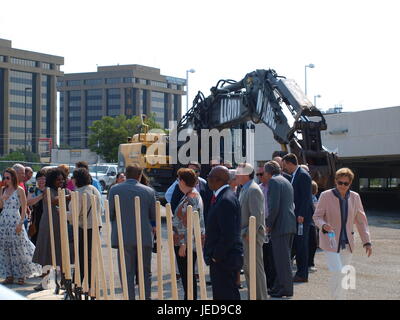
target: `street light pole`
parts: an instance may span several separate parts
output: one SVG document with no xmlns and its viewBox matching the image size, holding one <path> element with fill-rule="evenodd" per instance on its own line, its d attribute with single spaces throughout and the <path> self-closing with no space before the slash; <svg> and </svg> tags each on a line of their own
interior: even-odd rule
<svg viewBox="0 0 400 320">
<path fill-rule="evenodd" d="M 315 65 L 313 64 L 307 64 L 309 65 L 305 65 L 305 94 L 307 97 L 307 68 L 315 68 Z"/>
<path fill-rule="evenodd" d="M 318 95 L 314 95 L 314 105 L 316 108 L 316 100 L 317 98 L 321 98 L 321 96 L 319 93 Z"/>
<path fill-rule="evenodd" d="M 189 107 L 189 89 L 188 78 L 189 72 L 192 73 L 196 72 L 195 71 L 194 69 L 188 69 L 190 70 L 186 70 L 186 92 L 187 90 L 186 95 L 186 112 L 188 111 Z"/>
<path fill-rule="evenodd" d="M 32 88 L 30 87 L 26 87 L 25 90 L 25 118 L 24 123 L 25 121 L 24 130 L 24 139 L 25 137 L 24 148 L 26 152 L 27 150 L 27 127 L 26 123 L 27 113 L 27 91 L 32 90 Z M 31 120 L 32 122 L 32 119 Z"/>
</svg>

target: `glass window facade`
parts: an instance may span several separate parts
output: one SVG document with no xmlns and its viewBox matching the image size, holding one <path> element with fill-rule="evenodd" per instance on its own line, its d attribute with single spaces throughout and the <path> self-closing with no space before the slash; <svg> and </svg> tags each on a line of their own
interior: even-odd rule
<svg viewBox="0 0 400 320">
<path fill-rule="evenodd" d="M 150 85 L 153 86 L 165 88 L 167 88 L 167 83 L 163 82 L 155 81 L 150 81 Z"/>
<path fill-rule="evenodd" d="M 68 92 L 68 127 L 67 144 L 73 147 L 81 147 L 81 139 L 82 135 L 81 128 L 81 124 L 80 120 L 74 120 L 81 116 L 81 90 L 73 90 Z"/>
<path fill-rule="evenodd" d="M 38 62 L 31 60 L 23 59 L 19 58 L 11 57 L 10 62 L 13 64 L 24 65 L 22 66 L 36 67 L 38 66 Z"/>
<path fill-rule="evenodd" d="M 124 83 L 135 83 L 135 78 L 133 77 L 124 77 L 123 80 Z"/>
<path fill-rule="evenodd" d="M 116 84 L 121 83 L 121 78 L 106 78 L 106 84 Z"/>
<path fill-rule="evenodd" d="M 130 118 L 131 117 L 136 115 L 136 93 L 137 89 L 133 88 L 125 88 L 125 115 Z"/>
<path fill-rule="evenodd" d="M 67 82 L 67 86 L 79 86 L 81 85 L 81 81 L 79 80 L 67 80 L 69 81 L 65 81 Z"/>
<path fill-rule="evenodd" d="M 51 64 L 50 63 L 46 63 L 42 62 L 41 66 L 43 69 L 47 69 L 50 70 L 51 68 Z"/>
<path fill-rule="evenodd" d="M 10 143 L 9 148 L 13 150 L 22 149 L 26 146 L 28 150 L 32 150 L 31 142 L 33 137 L 32 124 L 33 104 L 35 100 L 32 94 L 35 92 L 34 79 L 34 75 L 31 73 L 10 70 L 9 75 L 10 79 L 9 86 L 9 103 L 10 107 L 9 114 L 10 138 Z"/>
<path fill-rule="evenodd" d="M 165 125 L 164 121 L 165 117 L 165 105 L 166 107 L 165 100 L 165 93 L 161 92 L 153 91 L 151 93 L 151 111 L 155 116 L 155 121 L 162 127 L 166 126 Z"/>
<path fill-rule="evenodd" d="M 59 105 L 60 111 L 59 117 L 60 121 L 60 142 L 61 144 L 65 144 L 68 142 L 65 140 L 65 136 L 64 119 L 64 99 L 65 95 L 63 91 L 61 91 L 60 94 L 60 107 Z"/>
<path fill-rule="evenodd" d="M 46 138 L 50 137 L 50 122 L 51 118 L 50 113 L 51 108 L 50 107 L 50 76 L 45 75 L 41 75 L 41 108 L 40 112 L 42 113 L 40 114 L 41 120 L 41 131 L 42 137 Z"/>
<path fill-rule="evenodd" d="M 96 85 L 100 85 L 104 82 L 103 81 L 102 79 L 86 79 L 88 80 L 84 80 L 84 84 L 87 85 L 93 86 Z"/>
<path fill-rule="evenodd" d="M 179 95 L 173 95 L 172 97 L 172 101 L 173 115 L 174 119 L 173 120 L 177 121 L 179 117 L 179 99 L 181 99 L 181 96 Z"/>
<path fill-rule="evenodd" d="M 107 115 L 113 117 L 121 114 L 120 109 L 121 109 L 121 105 L 120 100 L 121 102 L 121 96 L 120 89 L 107 89 Z"/>
<path fill-rule="evenodd" d="M 0 62 L 5 62 L 5 56 L 0 55 Z"/>
<path fill-rule="evenodd" d="M 142 84 L 146 85 L 147 83 L 148 82 L 144 79 L 136 79 L 136 83 Z"/>
<path fill-rule="evenodd" d="M 102 110 L 102 90 L 100 89 L 92 89 L 86 91 L 86 119 L 87 123 L 86 130 L 87 130 L 86 134 L 89 135 L 90 131 L 89 127 L 92 126 L 93 122 L 101 119 L 103 115 Z"/>
</svg>

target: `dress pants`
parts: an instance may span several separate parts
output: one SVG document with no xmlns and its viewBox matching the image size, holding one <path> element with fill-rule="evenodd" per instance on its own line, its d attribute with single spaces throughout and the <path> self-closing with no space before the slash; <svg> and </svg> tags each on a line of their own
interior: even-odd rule
<svg viewBox="0 0 400 320">
<path fill-rule="evenodd" d="M 273 289 L 275 285 L 276 275 L 275 264 L 273 255 L 272 242 L 270 239 L 269 243 L 264 243 L 263 246 L 263 255 L 264 269 L 266 277 L 267 287 L 269 289 Z"/>
<path fill-rule="evenodd" d="M 352 259 L 352 254 L 347 245 L 345 250 L 340 250 L 340 253 L 327 251 L 324 251 L 329 271 L 330 271 L 331 275 L 329 282 L 330 291 L 331 295 L 334 300 L 346 300 L 346 297 L 348 289 L 343 283 L 346 276 L 346 270 L 342 268 L 350 264 Z"/>
<path fill-rule="evenodd" d="M 264 269 L 263 252 L 263 240 L 257 239 L 256 242 L 256 300 L 266 300 L 268 297 L 267 290 L 266 277 Z M 244 254 L 244 261 L 243 268 L 246 280 L 247 285 L 250 293 L 250 287 L 249 264 L 249 241 L 243 240 Z"/>
<path fill-rule="evenodd" d="M 315 254 L 317 249 L 317 240 L 318 238 L 317 229 L 315 226 L 311 225 L 310 227 L 309 238 L 309 261 L 308 265 L 309 267 L 313 267 L 315 266 L 314 261 Z"/>
<path fill-rule="evenodd" d="M 287 235 L 276 236 L 272 236 L 271 240 L 272 244 L 273 255 L 275 264 L 276 276 L 274 291 L 283 294 L 289 295 L 293 295 L 293 281 L 291 259 L 291 249 L 293 242 L 294 234 L 285 234 Z"/>
<path fill-rule="evenodd" d="M 185 295 L 184 296 L 184 300 L 187 300 L 187 264 L 188 262 L 187 255 L 184 257 L 180 257 L 178 253 L 179 251 L 179 246 L 174 246 L 174 247 L 176 258 L 177 263 L 183 286 Z M 193 299 L 197 301 L 197 282 L 195 276 L 195 269 L 197 256 L 195 251 L 193 251 Z"/>
<path fill-rule="evenodd" d="M 300 236 L 296 234 L 294 240 L 294 248 L 296 257 L 296 261 L 297 269 L 296 276 L 303 278 L 308 279 L 309 259 L 309 243 L 310 223 L 303 223 L 303 235 Z"/>
<path fill-rule="evenodd" d="M 137 246 L 125 246 L 124 249 L 125 260 L 127 279 L 129 300 L 135 300 L 135 276 L 138 271 L 138 267 Z M 143 270 L 144 274 L 145 296 L 145 300 L 151 300 L 151 265 L 152 247 L 142 247 L 143 259 Z M 121 282 L 122 284 L 122 277 L 120 261 L 120 255 L 118 249 L 118 263 Z"/>
<path fill-rule="evenodd" d="M 216 263 L 212 261 L 210 264 L 210 276 L 212 287 L 213 296 L 213 300 L 240 300 L 240 294 L 236 282 L 237 273 L 239 270 L 232 269 L 228 266 L 222 263 Z"/>
</svg>

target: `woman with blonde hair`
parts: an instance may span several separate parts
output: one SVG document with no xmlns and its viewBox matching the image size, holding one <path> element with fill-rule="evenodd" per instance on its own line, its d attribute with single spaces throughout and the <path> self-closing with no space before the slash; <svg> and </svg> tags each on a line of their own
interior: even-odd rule
<svg viewBox="0 0 400 320">
<path fill-rule="evenodd" d="M 320 229 L 319 240 L 319 247 L 324 251 L 331 276 L 330 282 L 331 294 L 333 298 L 337 300 L 346 298 L 346 288 L 343 287 L 343 278 L 347 273 L 342 273 L 343 269 L 351 263 L 352 255 L 354 248 L 354 224 L 356 225 L 368 258 L 372 253 L 371 240 L 367 220 L 359 194 L 349 190 L 355 174 L 349 168 L 340 168 L 335 175 L 335 188 L 322 192 L 313 217 L 316 226 Z"/>
</svg>

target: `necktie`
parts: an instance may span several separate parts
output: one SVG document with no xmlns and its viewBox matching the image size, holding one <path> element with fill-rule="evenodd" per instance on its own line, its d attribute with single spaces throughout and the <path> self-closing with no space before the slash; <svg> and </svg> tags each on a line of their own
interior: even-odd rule
<svg viewBox="0 0 400 320">
<path fill-rule="evenodd" d="M 216 198 L 215 194 L 213 194 L 211 200 L 211 204 L 214 204 L 216 202 Z"/>
</svg>

